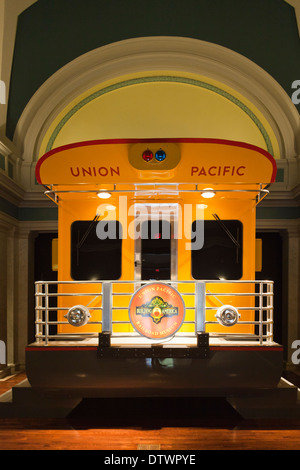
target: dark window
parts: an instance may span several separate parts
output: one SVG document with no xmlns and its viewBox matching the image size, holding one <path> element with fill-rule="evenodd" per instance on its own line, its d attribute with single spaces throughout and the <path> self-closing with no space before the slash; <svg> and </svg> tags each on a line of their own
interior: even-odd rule
<svg viewBox="0 0 300 470">
<path fill-rule="evenodd" d="M 242 263 L 243 259 L 243 248 L 242 244 L 243 236 L 243 226 L 241 222 L 237 220 L 221 220 L 215 215 L 216 220 L 204 220 L 204 243 L 201 249 L 191 251 L 192 261 L 192 275 L 194 279 L 206 279 L 217 280 L 221 278 L 232 280 L 237 280 L 242 277 L 243 267 Z M 192 233 L 195 233 L 196 225 L 196 220 L 192 225 Z"/>
<path fill-rule="evenodd" d="M 112 280 L 119 279 L 121 275 L 122 234 L 122 228 L 120 223 L 116 221 L 77 221 L 72 224 L 71 229 L 71 275 L 74 280 Z"/>
<path fill-rule="evenodd" d="M 141 228 L 141 276 L 143 280 L 149 280 L 153 279 L 158 280 L 168 280 L 171 276 L 171 226 L 168 221 L 158 220 L 150 220 L 142 223 Z"/>
</svg>

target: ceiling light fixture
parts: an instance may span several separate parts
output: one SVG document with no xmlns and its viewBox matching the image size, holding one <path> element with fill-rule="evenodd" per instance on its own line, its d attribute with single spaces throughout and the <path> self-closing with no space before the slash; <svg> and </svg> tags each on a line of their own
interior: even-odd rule
<svg viewBox="0 0 300 470">
<path fill-rule="evenodd" d="M 112 196 L 111 195 L 109 192 L 105 191 L 99 191 L 97 194 L 97 196 L 101 199 L 108 199 Z"/>
<path fill-rule="evenodd" d="M 204 188 L 206 189 L 202 190 L 201 194 L 203 198 L 213 198 L 215 195 L 215 193 L 212 188 Z"/>
</svg>

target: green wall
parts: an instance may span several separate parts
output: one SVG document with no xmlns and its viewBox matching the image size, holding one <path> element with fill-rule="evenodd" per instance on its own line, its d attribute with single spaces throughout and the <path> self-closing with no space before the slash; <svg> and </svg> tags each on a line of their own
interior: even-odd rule
<svg viewBox="0 0 300 470">
<path fill-rule="evenodd" d="M 282 0 L 83 0 L 40 0 L 19 16 L 10 86 L 7 120 L 7 135 L 11 140 L 19 118 L 26 105 L 37 89 L 54 73 L 70 61 L 87 52 L 104 45 L 125 39 L 149 36 L 178 36 L 198 39 L 218 44 L 231 49 L 249 58 L 263 68 L 279 82 L 290 97 L 292 93 L 291 84 L 300 78 L 300 43 L 294 9 Z"/>
</svg>

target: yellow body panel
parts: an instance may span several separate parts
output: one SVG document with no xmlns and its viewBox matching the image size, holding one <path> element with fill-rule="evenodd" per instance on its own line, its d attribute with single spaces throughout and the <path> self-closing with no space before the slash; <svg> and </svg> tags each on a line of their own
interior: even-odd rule
<svg viewBox="0 0 300 470">
<path fill-rule="evenodd" d="M 205 220 L 213 220 L 213 213 L 218 213 L 219 217 L 224 220 L 233 218 L 241 221 L 243 225 L 243 275 L 241 280 L 255 280 L 255 203 L 254 199 L 246 199 L 235 198 L 231 200 L 220 195 L 214 198 L 213 202 L 208 202 L 204 210 Z M 59 281 L 72 281 L 70 270 L 71 260 L 71 224 L 77 220 L 93 220 L 99 206 L 99 199 L 95 196 L 88 197 L 83 200 L 78 200 L 68 194 L 60 201 L 59 210 L 59 228 L 58 265 Z M 195 289 L 194 284 L 188 287 L 185 283 L 180 285 L 180 281 L 192 281 L 191 258 L 191 251 L 186 249 L 186 244 L 190 244 L 190 239 L 186 237 L 182 229 L 182 238 L 177 240 L 177 264 L 178 288 L 179 292 L 184 292 L 188 289 Z M 120 280 L 126 281 L 134 280 L 134 255 L 135 247 L 133 238 L 127 237 L 122 240 L 122 274 Z M 243 292 L 246 287 L 242 284 L 218 284 L 212 283 L 207 286 L 210 292 L 222 292 L 226 293 L 237 292 Z M 178 198 L 178 203 L 184 211 L 184 204 L 203 204 L 203 199 L 193 193 L 179 193 Z M 76 297 L 76 303 L 92 307 L 101 306 L 101 297 L 91 296 L 85 297 Z M 240 326 L 230 327 L 230 332 L 245 333 L 253 333 L 253 326 Z M 128 312 L 124 309 L 118 311 L 114 309 L 114 319 L 119 321 L 128 320 Z M 108 205 L 116 205 L 116 220 L 122 221 L 124 215 L 120 214 L 118 208 L 118 196 L 110 198 Z M 130 296 L 119 296 L 113 306 L 128 307 Z M 121 284 L 115 285 L 114 289 L 123 292 L 133 292 L 133 285 Z M 207 307 L 219 307 L 222 303 L 212 296 L 208 300 Z M 82 332 L 88 332 L 99 331 L 99 326 L 92 327 L 88 325 L 80 328 Z M 74 327 L 67 325 L 61 325 L 60 332 L 67 333 L 74 332 Z M 59 297 L 61 307 L 71 307 L 69 298 Z M 241 297 L 239 307 L 251 306 L 249 298 Z M 243 321 L 253 320 L 253 311 L 243 312 Z M 78 292 L 78 285 L 61 285 L 61 289 L 66 289 L 69 293 L 71 286 L 74 292 Z M 93 316 L 92 321 L 101 321 L 101 311 L 92 311 Z M 224 331 L 224 327 L 218 325 L 208 326 L 208 331 Z M 134 331 L 127 325 L 120 325 L 114 331 Z M 122 193 L 122 197 L 127 196 L 129 204 L 133 203 L 137 199 L 132 197 L 131 193 Z M 193 297 L 183 296 L 184 300 L 187 307 L 192 306 Z M 80 285 L 81 292 L 90 292 L 91 285 Z M 192 320 L 194 316 L 193 310 L 187 310 L 186 320 Z M 180 331 L 192 331 L 192 326 L 184 325 Z M 133 222 L 133 217 L 127 219 L 128 226 Z M 226 303 L 230 304 L 233 300 L 226 296 Z M 101 289 L 101 284 L 95 284 L 96 289 Z M 211 321 L 216 312 L 211 312 Z M 250 293 L 250 286 L 246 286 Z M 158 199 L 157 204 L 162 200 Z M 173 203 L 177 200 L 173 198 Z"/>
</svg>

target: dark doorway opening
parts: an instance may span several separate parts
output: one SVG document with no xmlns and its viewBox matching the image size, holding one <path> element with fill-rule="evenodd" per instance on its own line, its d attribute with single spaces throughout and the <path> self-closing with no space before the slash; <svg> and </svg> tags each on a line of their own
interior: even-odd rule
<svg viewBox="0 0 300 470">
<path fill-rule="evenodd" d="M 274 323 L 273 328 L 274 341 L 282 345 L 284 341 L 283 334 L 283 324 L 286 286 L 283 275 L 283 247 L 284 247 L 282 235 L 277 232 L 257 232 L 256 237 L 262 240 L 262 269 L 260 272 L 256 272 L 256 280 L 269 280 L 274 281 L 274 302 L 273 319 Z"/>
<path fill-rule="evenodd" d="M 35 238 L 34 249 L 34 281 L 57 281 L 57 272 L 52 270 L 52 240 L 58 237 L 58 233 L 41 233 Z M 33 308 L 31 313 L 29 316 L 28 337 L 29 344 L 35 341 L 35 312 Z M 56 320 L 56 311 L 49 313 L 49 320 Z M 56 299 L 55 297 L 51 299 L 49 307 L 56 307 Z M 49 287 L 49 292 L 54 293 L 57 291 L 56 285 Z M 50 333 L 55 335 L 56 326 L 50 326 Z M 33 286 L 33 297 L 35 294 L 35 286 Z"/>
<path fill-rule="evenodd" d="M 142 223 L 141 230 L 141 274 L 142 280 L 167 280 L 171 279 L 171 224 L 165 220 L 150 220 Z"/>
</svg>

